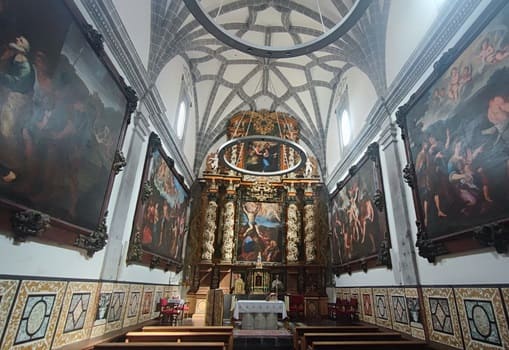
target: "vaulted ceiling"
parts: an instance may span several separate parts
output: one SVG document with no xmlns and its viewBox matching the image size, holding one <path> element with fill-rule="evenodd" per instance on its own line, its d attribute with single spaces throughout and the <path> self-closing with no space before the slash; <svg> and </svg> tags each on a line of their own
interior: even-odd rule
<svg viewBox="0 0 509 350">
<path fill-rule="evenodd" d="M 365 73 L 371 81 L 378 95 L 383 95 L 386 88 L 385 67 L 385 37 L 389 5 L 387 0 L 373 1 L 364 14 L 348 33 L 333 43 L 317 51 L 299 57 L 274 59 L 252 56 L 227 46 L 210 34 L 191 14 L 182 0 L 151 0 L 150 42 L 147 69 L 149 80 L 155 82 L 168 62 L 180 55 L 188 64 L 194 83 L 194 104 L 196 115 L 196 155 L 193 172 L 198 172 L 206 153 L 216 151 L 210 148 L 225 134 L 225 121 L 239 110 L 259 110 L 264 109 L 288 112 L 301 122 L 301 138 L 315 155 L 323 168 L 325 163 L 326 137 L 337 98 L 335 91 L 345 71 L 355 66 Z M 347 15 L 353 4 L 353 0 L 202 0 L 201 5 L 217 23 L 230 33 L 258 45 L 291 46 L 307 42 L 321 35 L 338 23 Z"/>
</svg>

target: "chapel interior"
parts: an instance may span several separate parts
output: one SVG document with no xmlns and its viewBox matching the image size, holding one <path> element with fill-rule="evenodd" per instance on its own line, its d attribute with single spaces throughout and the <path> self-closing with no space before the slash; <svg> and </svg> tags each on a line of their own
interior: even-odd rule
<svg viewBox="0 0 509 350">
<path fill-rule="evenodd" d="M 151 324 L 175 327 L 228 326 L 233 333 L 220 349 L 305 348 L 305 337 L 293 340 L 299 326 L 358 326 L 409 342 L 386 348 L 453 349 L 509 349 L 509 220 L 509 3 L 501 0 L 0 0 L 0 106 L 0 349 L 91 349 L 103 342 L 114 342 Z M 288 332 L 288 343 L 263 343 L 264 331 L 276 340 L 275 331 Z M 385 348 L 375 333 L 375 344 L 349 345 L 352 349 Z M 325 346 L 317 340 L 312 349 L 342 348 Z"/>
</svg>

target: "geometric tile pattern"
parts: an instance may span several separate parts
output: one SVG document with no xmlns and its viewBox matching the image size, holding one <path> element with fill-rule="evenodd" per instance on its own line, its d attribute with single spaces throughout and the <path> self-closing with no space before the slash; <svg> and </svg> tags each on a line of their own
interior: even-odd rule
<svg viewBox="0 0 509 350">
<path fill-rule="evenodd" d="M 3 349 L 49 349 L 52 342 L 66 288 L 67 282 L 41 281 L 28 280 L 21 282 L 14 306 L 1 347 Z"/>
<path fill-rule="evenodd" d="M 76 293 L 72 295 L 71 302 L 68 313 L 67 314 L 67 318 L 64 329 L 64 333 L 70 332 L 83 329 L 85 322 L 85 317 L 86 317 L 90 301 L 91 293 Z"/>
<path fill-rule="evenodd" d="M 463 337 L 466 349 L 507 349 L 509 346 L 509 334 L 503 306 L 502 298 L 497 288 L 455 288 L 456 300 L 463 332 Z"/>
<path fill-rule="evenodd" d="M 106 327 L 108 312 L 110 308 L 111 298 L 113 291 L 114 283 L 101 283 L 98 287 L 99 292 L 98 292 L 95 303 L 95 313 L 93 317 L 93 323 L 90 338 L 93 338 L 101 336 L 106 333 Z"/>
<path fill-rule="evenodd" d="M 389 328 L 392 328 L 392 324 L 390 308 L 389 301 L 387 295 L 387 288 L 373 288 L 374 309 L 376 320 L 376 324 Z"/>
<path fill-rule="evenodd" d="M 370 288 L 360 288 L 359 293 L 360 293 L 360 297 L 361 311 L 363 321 L 370 323 L 375 324 L 375 319 L 374 315 L 372 289 Z"/>
<path fill-rule="evenodd" d="M 425 335 L 423 323 L 423 311 L 421 303 L 421 299 L 418 292 L 417 288 L 405 288 L 405 292 L 410 325 L 411 330 L 410 334 L 414 337 L 425 341 Z"/>
<path fill-rule="evenodd" d="M 454 333 L 452 325 L 450 306 L 449 307 L 448 299 L 444 298 L 440 298 L 430 297 L 428 300 L 429 302 L 431 313 L 433 329 L 440 332 L 445 333 L 453 335 Z"/>
<path fill-rule="evenodd" d="M 140 310 L 141 301 L 143 288 L 143 285 L 139 284 L 132 284 L 130 287 L 129 298 L 128 296 L 127 306 L 123 327 L 125 327 L 136 324 L 138 321 L 138 314 Z"/>
<path fill-rule="evenodd" d="M 16 292 L 19 282 L 18 280 L 0 280 L 0 340 L 1 340 L 6 327 L 9 314 L 13 304 Z"/>
<path fill-rule="evenodd" d="M 452 288 L 423 288 L 423 293 L 427 327 L 428 327 L 430 340 L 456 348 L 463 348 L 463 345 L 458 318 L 455 306 L 454 294 Z"/>
<path fill-rule="evenodd" d="M 411 329 L 409 323 L 409 312 L 404 288 L 389 288 L 388 290 L 389 296 L 391 313 L 392 317 L 392 325 L 394 330 L 405 333 L 411 335 Z"/>
<path fill-rule="evenodd" d="M 107 318 L 106 328 L 105 332 L 108 333 L 115 330 L 122 328 L 122 326 L 126 309 L 127 299 L 129 292 L 130 284 L 114 284 L 109 308 Z"/>
<path fill-rule="evenodd" d="M 36 294 L 32 295 L 28 295 L 21 318 L 13 345 L 18 345 L 46 338 L 46 332 L 48 328 L 51 315 L 55 304 L 56 294 Z"/>
<path fill-rule="evenodd" d="M 97 291 L 100 285 L 96 282 L 78 282 L 74 281 L 68 283 L 67 289 L 65 295 L 60 316 L 53 343 L 53 347 L 59 347 L 77 342 L 89 338 L 96 309 Z"/>
<path fill-rule="evenodd" d="M 154 296 L 155 286 L 151 285 L 145 285 L 143 289 L 143 294 L 140 313 L 138 320 L 138 323 L 140 323 L 148 320 L 152 318 L 152 308 Z"/>
<path fill-rule="evenodd" d="M 406 300 L 404 296 L 398 295 L 394 295 L 396 296 L 392 296 L 392 302 L 394 313 L 394 321 L 403 324 L 408 324 L 408 315 L 407 311 Z"/>
</svg>

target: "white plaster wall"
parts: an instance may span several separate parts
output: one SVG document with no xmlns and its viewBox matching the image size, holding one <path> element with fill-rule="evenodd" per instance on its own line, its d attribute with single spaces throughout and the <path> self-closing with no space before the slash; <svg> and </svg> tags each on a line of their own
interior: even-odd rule
<svg viewBox="0 0 509 350">
<path fill-rule="evenodd" d="M 163 102 L 166 108 L 166 115 L 172 128 L 176 125 L 175 124 L 177 113 L 177 105 L 179 101 L 181 86 L 183 84 L 182 77 L 185 65 L 185 62 L 179 55 L 170 61 L 163 69 L 156 80 L 156 86 Z"/>
<path fill-rule="evenodd" d="M 345 72 L 345 77 L 348 87 L 349 110 L 351 121 L 352 135 L 351 140 L 354 140 L 360 132 L 365 124 L 366 119 L 375 103 L 377 99 L 377 95 L 374 86 L 366 74 L 356 67 L 354 67 Z"/>
<path fill-rule="evenodd" d="M 51 277 L 63 279 L 68 278 L 99 279 L 104 255 L 104 250 L 97 253 L 91 258 L 87 258 L 81 251 L 39 243 L 31 241 L 18 245 L 14 245 L 10 239 L 2 234 L 0 237 L 0 274 L 11 275 L 21 275 L 43 277 Z"/>
<path fill-rule="evenodd" d="M 338 122 L 335 112 L 331 117 L 327 135 L 326 147 L 326 163 L 328 175 L 331 175 L 333 170 L 338 166 L 341 156 L 340 147 L 340 142 Z"/>
<path fill-rule="evenodd" d="M 352 272 L 351 276 L 345 273 L 339 276 L 340 277 L 335 277 L 336 287 L 352 287 L 371 286 L 394 285 L 395 283 L 394 276 L 391 270 L 386 269 L 385 267 L 377 267 L 375 268 L 369 269 L 367 273 L 360 271 Z"/>
<path fill-rule="evenodd" d="M 408 58 L 421 41 L 437 16 L 442 0 L 391 0 L 387 27 L 386 40 L 386 73 L 387 85 L 389 86 Z"/>
<path fill-rule="evenodd" d="M 119 15 L 130 38 L 133 43 L 140 58 L 146 70 L 148 62 L 150 39 L 150 28 L 151 22 L 150 5 L 150 1 L 146 0 L 112 0 L 113 3 Z"/>
<path fill-rule="evenodd" d="M 194 100 L 191 109 L 190 107 L 190 111 L 183 137 L 183 145 L 182 149 L 185 156 L 191 169 L 194 163 L 196 147 L 196 127 L 197 129 L 196 120 L 196 113 L 197 109 L 194 106 Z"/>
</svg>

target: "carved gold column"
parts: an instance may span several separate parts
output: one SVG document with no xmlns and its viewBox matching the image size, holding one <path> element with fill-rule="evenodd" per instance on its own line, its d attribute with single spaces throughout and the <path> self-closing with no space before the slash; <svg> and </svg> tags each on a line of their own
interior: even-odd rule
<svg viewBox="0 0 509 350">
<path fill-rule="evenodd" d="M 306 198 L 306 204 L 304 207 L 304 233 L 305 257 L 306 263 L 311 263 L 315 262 L 316 258 L 316 245 L 315 224 L 315 220 L 314 213 L 315 209 L 311 198 Z"/>
<path fill-rule="evenodd" d="M 202 255 L 202 260 L 211 261 L 214 253 L 214 249 L 215 233 L 217 226 L 216 222 L 217 216 L 217 210 L 216 195 L 210 195 L 206 213 L 205 225 L 205 229 L 203 234 Z"/>
<path fill-rule="evenodd" d="M 234 196 L 228 195 L 224 210 L 223 217 L 223 245 L 221 250 L 222 256 L 222 261 L 228 263 L 232 262 L 233 255 L 234 241 L 234 233 L 235 213 Z"/>
<path fill-rule="evenodd" d="M 297 205 L 296 206 L 295 202 L 290 202 L 287 211 L 287 254 L 286 259 L 288 263 L 294 263 L 298 262 L 299 258 L 300 231 L 300 217 Z"/>
</svg>

